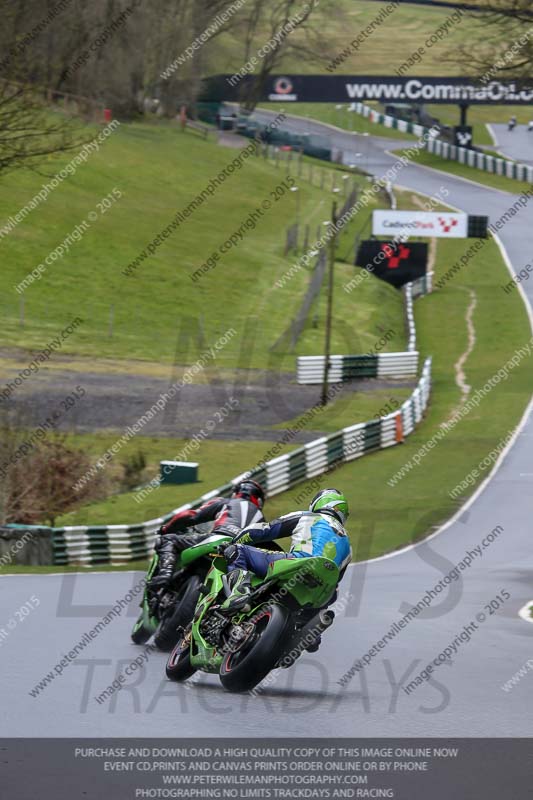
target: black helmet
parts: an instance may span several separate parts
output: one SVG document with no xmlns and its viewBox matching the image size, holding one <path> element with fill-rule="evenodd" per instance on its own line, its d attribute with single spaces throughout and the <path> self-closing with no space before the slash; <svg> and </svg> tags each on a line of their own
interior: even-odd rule
<svg viewBox="0 0 533 800">
<path fill-rule="evenodd" d="M 246 479 L 235 485 L 232 495 L 232 497 L 246 499 L 251 501 L 260 508 L 262 508 L 264 503 L 265 497 L 264 491 L 261 485 L 252 479 Z"/>
</svg>

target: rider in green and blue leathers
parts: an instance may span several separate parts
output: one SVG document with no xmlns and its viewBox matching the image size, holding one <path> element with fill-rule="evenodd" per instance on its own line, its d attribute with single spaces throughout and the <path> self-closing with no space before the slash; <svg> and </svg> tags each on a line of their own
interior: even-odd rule
<svg viewBox="0 0 533 800">
<path fill-rule="evenodd" d="M 308 510 L 289 513 L 269 523 L 263 523 L 245 528 L 236 538 L 237 542 L 228 546 L 224 552 L 230 575 L 231 595 L 222 607 L 230 611 L 236 611 L 246 605 L 248 595 L 251 590 L 251 573 L 263 578 L 266 574 L 270 563 L 283 558 L 296 558 L 321 556 L 328 558 L 336 563 L 342 575 L 352 556 L 351 546 L 344 525 L 349 513 L 348 504 L 344 495 L 338 489 L 324 489 L 313 498 Z M 258 549 L 252 545 L 275 539 L 292 536 L 292 543 L 289 553 L 270 552 Z"/>
</svg>

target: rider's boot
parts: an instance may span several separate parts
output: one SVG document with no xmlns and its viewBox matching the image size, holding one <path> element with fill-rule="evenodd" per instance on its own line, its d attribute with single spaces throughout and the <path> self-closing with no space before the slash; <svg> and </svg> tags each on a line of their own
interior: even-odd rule
<svg viewBox="0 0 533 800">
<path fill-rule="evenodd" d="M 236 569 L 229 574 L 228 583 L 232 591 L 230 595 L 220 608 L 233 613 L 245 608 L 248 603 L 249 598 L 252 589 L 251 584 L 252 573 L 244 570 Z"/>
<path fill-rule="evenodd" d="M 159 558 L 158 563 L 157 573 L 150 581 L 148 585 L 149 589 L 157 589 L 167 586 L 171 579 L 175 569 L 178 553 L 178 549 L 173 536 L 169 534 L 159 537 L 159 542 L 156 542 L 155 548 Z"/>
</svg>

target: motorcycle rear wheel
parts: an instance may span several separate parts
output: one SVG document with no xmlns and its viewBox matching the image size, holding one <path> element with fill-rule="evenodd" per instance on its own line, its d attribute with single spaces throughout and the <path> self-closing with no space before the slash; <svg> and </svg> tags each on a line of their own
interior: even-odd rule
<svg viewBox="0 0 533 800">
<path fill-rule="evenodd" d="M 264 605 L 253 616 L 255 631 L 246 640 L 238 650 L 228 653 L 224 658 L 219 673 L 220 680 L 224 688 L 231 692 L 242 692 L 249 691 L 262 681 L 274 667 L 283 652 L 289 618 L 289 611 L 278 604 Z"/>
</svg>

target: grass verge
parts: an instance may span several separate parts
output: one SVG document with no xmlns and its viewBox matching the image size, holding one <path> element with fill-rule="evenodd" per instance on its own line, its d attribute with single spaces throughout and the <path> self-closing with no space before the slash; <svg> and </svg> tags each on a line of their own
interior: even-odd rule
<svg viewBox="0 0 533 800">
<path fill-rule="evenodd" d="M 533 391 L 533 379 L 527 358 L 484 398 L 478 408 L 470 413 L 395 486 L 386 483 L 440 428 L 458 406 L 461 396 L 455 381 L 454 365 L 467 348 L 466 311 L 471 302 L 470 292 L 475 292 L 477 304 L 473 317 L 477 342 L 465 366 L 466 378 L 473 392 L 484 385 L 531 336 L 529 321 L 520 296 L 515 292 L 501 300 L 499 286 L 509 278 L 496 243 L 491 243 L 445 288 L 417 301 L 415 307 L 419 341 L 423 354 L 433 354 L 433 394 L 426 420 L 403 445 L 366 457 L 339 468 L 333 473 L 300 485 L 268 502 L 267 512 L 270 517 L 305 505 L 316 491 L 329 485 L 337 485 L 347 494 L 352 510 L 349 528 L 358 559 L 384 554 L 424 535 L 435 525 L 447 519 L 465 498 L 488 473 L 483 471 L 475 484 L 457 500 L 449 494 L 493 449 L 497 448 L 519 422 Z M 464 244 L 458 240 L 439 243 L 436 271 L 437 279 L 464 250 Z"/>
</svg>

